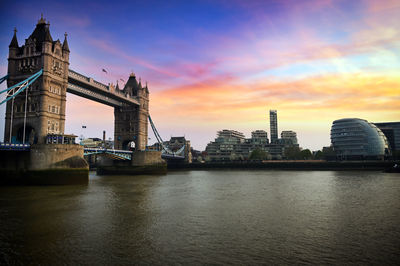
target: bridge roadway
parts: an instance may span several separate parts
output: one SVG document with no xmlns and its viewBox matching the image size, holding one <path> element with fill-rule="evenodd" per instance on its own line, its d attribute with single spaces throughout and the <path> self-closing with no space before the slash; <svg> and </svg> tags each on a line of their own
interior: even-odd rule
<svg viewBox="0 0 400 266">
<path fill-rule="evenodd" d="M 114 159 L 123 160 L 131 160 L 132 155 L 133 153 L 132 151 L 124 150 L 107 149 L 101 148 L 84 148 L 84 155 L 105 154 L 113 155 Z M 19 151 L 30 151 L 30 144 L 16 144 L 6 143 L 0 142 L 0 150 Z M 183 156 L 178 155 L 162 153 L 161 158 L 169 161 L 172 160 L 183 160 L 186 158 Z"/>
<path fill-rule="evenodd" d="M 138 99 L 125 94 L 121 91 L 117 91 L 109 86 L 96 81 L 92 78 L 88 77 L 70 69 L 68 76 L 68 83 L 67 92 L 107 105 L 114 107 L 120 107 L 125 104 L 132 105 L 139 105 Z"/>
</svg>

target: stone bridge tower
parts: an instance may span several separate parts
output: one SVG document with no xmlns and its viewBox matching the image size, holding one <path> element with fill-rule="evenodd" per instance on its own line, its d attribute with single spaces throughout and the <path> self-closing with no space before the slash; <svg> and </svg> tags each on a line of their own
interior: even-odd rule
<svg viewBox="0 0 400 266">
<path fill-rule="evenodd" d="M 8 87 L 13 85 L 29 77 L 41 69 L 43 69 L 43 74 L 28 88 L 25 138 L 25 142 L 36 143 L 44 143 L 47 134 L 63 134 L 65 126 L 66 93 L 68 81 L 69 57 L 70 53 L 65 33 L 65 38 L 63 44 L 59 40 L 53 41 L 49 28 L 49 23 L 42 17 L 38 22 L 34 31 L 25 41 L 25 45 L 19 46 L 16 35 L 16 30 L 9 46 L 8 69 Z M 23 135 L 25 108 L 25 90 L 15 98 L 13 104 L 11 100 L 7 102 L 6 113 L 6 120 L 4 138 L 5 142 L 23 142 Z M 11 110 L 13 110 L 12 121 L 11 118 Z"/>
<path fill-rule="evenodd" d="M 114 130 L 114 143 L 115 149 L 129 149 L 128 144 L 133 141 L 135 144 L 135 150 L 145 150 L 147 145 L 148 131 L 149 100 L 149 91 L 147 85 L 143 86 L 140 81 L 138 82 L 134 73 L 132 73 L 124 87 L 124 88 L 121 92 L 130 97 L 138 99 L 139 105 L 125 105 L 122 107 L 114 109 L 114 121 L 115 125 Z"/>
</svg>

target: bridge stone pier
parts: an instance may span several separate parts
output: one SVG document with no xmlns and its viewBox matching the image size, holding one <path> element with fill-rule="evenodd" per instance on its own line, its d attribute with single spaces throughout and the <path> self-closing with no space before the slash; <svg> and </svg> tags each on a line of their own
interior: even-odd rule
<svg viewBox="0 0 400 266">
<path fill-rule="evenodd" d="M 7 102 L 5 121 L 4 141 L 8 143 L 22 143 L 34 145 L 52 145 L 56 142 L 49 143 L 49 136 L 58 136 L 63 139 L 65 135 L 66 106 L 67 92 L 110 106 L 114 108 L 114 147 L 118 150 L 127 150 L 133 141 L 135 145 L 135 151 L 146 151 L 148 136 L 149 94 L 147 83 L 143 86 L 140 80 L 132 73 L 122 89 L 111 84 L 106 85 L 78 72 L 71 70 L 69 60 L 70 52 L 66 33 L 62 42 L 58 39 L 54 41 L 50 33 L 50 25 L 42 16 L 32 33 L 21 47 L 18 43 L 16 29 L 9 46 L 8 71 L 7 84 L 8 88 L 30 77 L 43 69 L 42 75 L 38 78 L 24 91 Z M 41 161 L 42 168 L 48 168 L 52 165 L 57 165 L 57 157 L 59 157 L 59 161 L 68 162 L 68 149 L 58 148 L 60 155 L 51 158 L 50 162 Z M 101 114 L 93 114 L 93 116 L 101 116 Z M 48 150 L 44 146 L 43 151 Z"/>
</svg>

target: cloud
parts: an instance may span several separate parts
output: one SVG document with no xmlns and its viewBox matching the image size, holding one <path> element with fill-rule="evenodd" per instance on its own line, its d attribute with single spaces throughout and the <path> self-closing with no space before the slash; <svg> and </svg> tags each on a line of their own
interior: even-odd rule
<svg viewBox="0 0 400 266">
<path fill-rule="evenodd" d="M 124 52 L 115 45 L 101 39 L 88 38 L 89 43 L 94 46 L 111 55 L 116 56 L 129 62 L 135 65 L 139 65 L 143 67 L 154 71 L 170 77 L 176 77 L 179 75 L 167 69 L 164 69 L 153 64 L 139 57 L 132 56 Z"/>
<path fill-rule="evenodd" d="M 194 84 L 154 93 L 151 100 L 152 116 L 168 117 L 168 121 L 172 120 L 193 124 L 193 119 L 197 119 L 200 124 L 209 121 L 228 121 L 232 123 L 245 120 L 251 121 L 256 112 L 263 113 L 269 108 L 293 112 L 292 118 L 299 121 L 305 117 L 319 121 L 325 119 L 320 116 L 310 117 L 306 114 L 319 112 L 328 113 L 332 116 L 341 112 L 377 112 L 381 115 L 388 115 L 393 116 L 400 108 L 400 103 L 397 96 L 400 89 L 400 76 L 373 75 L 360 73 L 355 75 L 351 74 L 338 74 L 310 77 L 299 80 L 273 81 L 263 81 L 251 84 L 236 84 L 237 79 L 230 77 L 222 77 L 216 80 L 210 80 L 201 84 Z"/>
</svg>

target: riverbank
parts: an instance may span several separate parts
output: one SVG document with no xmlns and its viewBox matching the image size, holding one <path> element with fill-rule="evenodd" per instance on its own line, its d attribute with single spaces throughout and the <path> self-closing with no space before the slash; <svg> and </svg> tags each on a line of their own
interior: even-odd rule
<svg viewBox="0 0 400 266">
<path fill-rule="evenodd" d="M 254 162 L 249 161 L 245 162 L 216 162 L 202 163 L 180 164 L 168 164 L 168 170 L 200 170 L 223 169 L 263 169 L 286 170 L 339 170 L 337 171 L 346 170 L 360 170 L 383 171 L 386 169 L 391 168 L 395 163 L 399 164 L 399 162 L 387 161 L 272 161 Z"/>
</svg>

